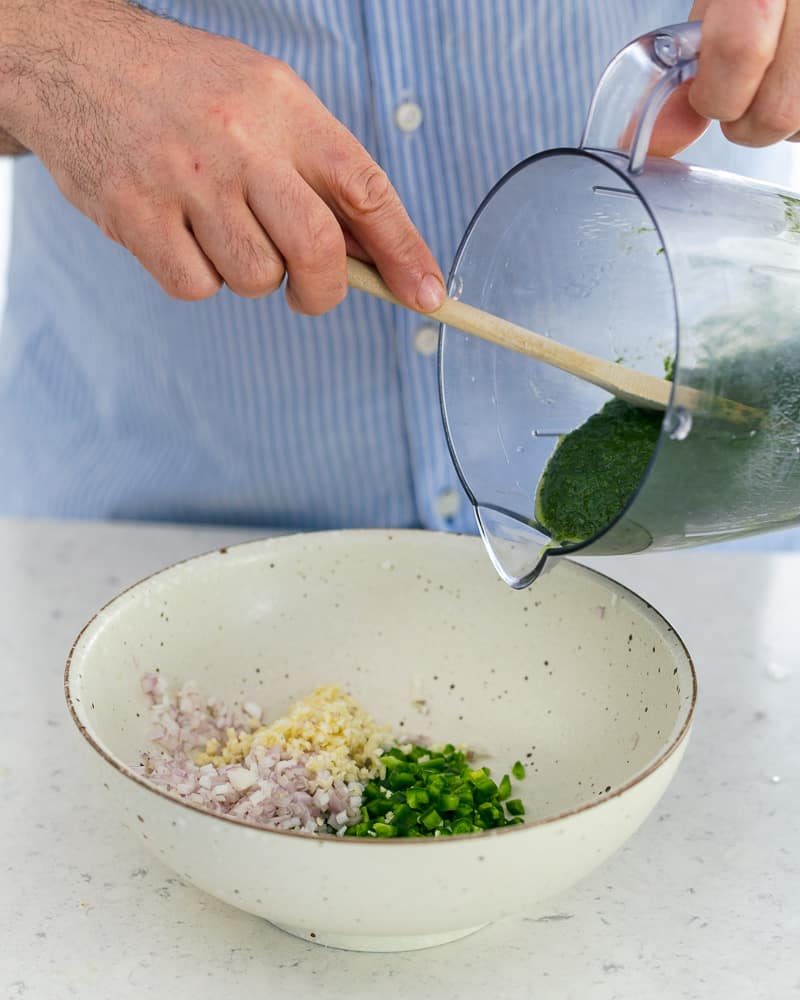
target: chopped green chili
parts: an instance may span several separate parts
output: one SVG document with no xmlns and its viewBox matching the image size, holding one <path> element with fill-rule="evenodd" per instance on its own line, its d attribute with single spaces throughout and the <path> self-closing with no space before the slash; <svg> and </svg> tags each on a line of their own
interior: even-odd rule
<svg viewBox="0 0 800 1000">
<path fill-rule="evenodd" d="M 416 745 L 409 748 L 392 747 L 384 753 L 385 776 L 367 783 L 364 789 L 360 821 L 348 828 L 347 835 L 376 838 L 462 835 L 521 823 L 524 807 L 519 799 L 510 800 L 512 789 L 511 777 L 506 773 L 498 784 L 492 779 L 489 767 L 472 768 L 465 753 L 448 744 L 436 750 Z M 510 772 L 515 777 L 524 776 L 524 769 L 518 760 Z"/>
<path fill-rule="evenodd" d="M 500 801 L 504 801 L 510 797 L 511 791 L 511 784 L 509 776 L 506 773 L 503 777 L 498 787 L 498 798 Z"/>
</svg>

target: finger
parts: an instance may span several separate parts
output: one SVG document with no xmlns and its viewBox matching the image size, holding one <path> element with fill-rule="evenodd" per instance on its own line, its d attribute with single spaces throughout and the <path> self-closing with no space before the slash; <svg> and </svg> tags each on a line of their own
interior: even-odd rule
<svg viewBox="0 0 800 1000">
<path fill-rule="evenodd" d="M 400 199 L 386 175 L 354 138 L 341 128 L 311 149 L 305 149 L 300 169 L 307 181 L 326 201 L 374 262 L 387 284 L 400 301 L 412 308 L 429 312 L 439 308 L 445 296 L 444 279 L 434 257 L 410 219 Z"/>
<path fill-rule="evenodd" d="M 769 145 L 794 136 L 800 128 L 800 9 L 796 3 L 790 3 L 787 7 L 780 41 L 776 55 L 766 72 L 757 94 L 744 115 L 739 120 L 722 126 L 727 138 L 742 145 L 758 147 Z"/>
<path fill-rule="evenodd" d="M 659 115 L 653 133 L 649 150 L 650 155 L 667 157 L 673 156 L 693 143 L 706 131 L 710 123 L 708 119 L 701 116 L 692 108 L 688 96 L 691 83 L 687 82 L 679 87 L 670 96 Z"/>
<path fill-rule="evenodd" d="M 373 263 L 372 259 L 366 251 L 349 231 L 345 225 L 342 226 L 345 242 L 346 252 L 349 257 L 353 257 L 367 263 Z"/>
<path fill-rule="evenodd" d="M 187 210 L 195 238 L 229 288 L 238 295 L 254 298 L 270 294 L 280 287 L 284 276 L 284 261 L 274 244 L 252 212 L 240 192 L 222 201 L 216 201 L 211 197 L 191 204 Z"/>
<path fill-rule="evenodd" d="M 328 311 L 340 303 L 347 293 L 345 241 L 342 229 L 332 212 L 296 171 L 287 166 L 282 172 L 273 171 L 249 184 L 247 192 L 248 202 L 253 212 L 283 257 L 288 275 L 287 300 L 294 310 L 310 315 L 316 315 Z"/>
<path fill-rule="evenodd" d="M 707 10 L 713 1 L 714 0 L 696 0 L 692 7 L 687 20 L 691 22 L 692 21 L 703 20 Z"/>
<path fill-rule="evenodd" d="M 726 122 L 736 121 L 744 115 L 754 98 L 765 74 L 776 53 L 787 0 L 714 0 L 708 4 L 704 14 L 702 42 L 697 74 L 688 95 L 692 106 L 700 116 Z"/>
<path fill-rule="evenodd" d="M 125 219 L 113 227 L 121 243 L 130 251 L 158 282 L 166 293 L 172 297 L 189 301 L 201 300 L 213 296 L 222 285 L 222 278 L 198 244 L 180 210 L 176 207 L 173 211 L 155 216 L 132 209 L 127 212 Z"/>
</svg>

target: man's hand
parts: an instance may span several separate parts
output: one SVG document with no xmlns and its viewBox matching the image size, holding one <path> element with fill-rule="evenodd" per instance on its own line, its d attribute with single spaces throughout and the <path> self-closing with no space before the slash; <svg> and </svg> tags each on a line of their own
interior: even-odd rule
<svg viewBox="0 0 800 1000">
<path fill-rule="evenodd" d="M 0 127 L 0 156 L 15 155 L 19 155 L 28 152 L 15 139 L 2 129 Z"/>
<path fill-rule="evenodd" d="M 445 292 L 440 271 L 387 178 L 350 132 L 327 111 L 306 84 L 285 64 L 241 44 L 157 17 L 117 0 L 0 0 L 0 129 L 41 159 L 67 198 L 109 236 L 132 252 L 171 296 L 197 300 L 213 295 L 224 281 L 237 294 L 255 297 L 271 293 L 288 275 L 287 298 L 293 309 L 315 315 L 335 307 L 346 295 L 346 252 L 374 262 L 398 299 L 429 312 L 438 307 Z"/>
<path fill-rule="evenodd" d="M 800 0 L 696 0 L 690 14 L 690 20 L 703 20 L 702 46 L 696 78 L 671 99 L 659 120 L 650 151 L 660 155 L 671 155 L 693 142 L 703 131 L 709 119 L 719 120 L 725 137 L 743 146 L 762 147 L 784 140 L 798 141 L 800 128 Z"/>
</svg>

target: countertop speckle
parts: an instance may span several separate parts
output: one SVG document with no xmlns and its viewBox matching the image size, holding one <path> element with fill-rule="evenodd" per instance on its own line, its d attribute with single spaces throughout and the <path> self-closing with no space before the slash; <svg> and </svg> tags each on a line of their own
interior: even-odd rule
<svg viewBox="0 0 800 1000">
<path fill-rule="evenodd" d="M 105 1000 L 243 997 L 246 991 L 273 1000 L 310 996 L 315 987 L 329 1000 L 371 1000 L 382 993 L 418 1000 L 661 1000 L 785 1000 L 800 995 L 800 631 L 800 557 L 715 552 L 642 556 L 586 561 L 634 588 L 663 612 L 686 641 L 698 668 L 701 693 L 694 735 L 679 775 L 649 821 L 618 855 L 568 894 L 553 900 L 546 916 L 510 918 L 458 943 L 414 954 L 374 955 L 339 952 L 303 943 L 186 885 L 122 828 L 108 803 L 89 782 L 86 749 L 66 713 L 62 690 L 63 663 L 73 637 L 92 612 L 124 586 L 168 563 L 257 533 L 152 525 L 0 521 L 0 803 L 0 1000 Z"/>
</svg>

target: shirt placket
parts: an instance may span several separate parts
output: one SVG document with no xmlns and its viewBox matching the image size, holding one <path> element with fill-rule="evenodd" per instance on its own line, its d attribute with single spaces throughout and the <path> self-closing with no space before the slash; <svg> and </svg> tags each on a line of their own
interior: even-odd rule
<svg viewBox="0 0 800 1000">
<path fill-rule="evenodd" d="M 426 218 L 421 200 L 415 196 L 419 184 L 426 184 L 426 165 L 436 161 L 430 143 L 430 129 L 441 126 L 427 112 L 431 106 L 416 68 L 422 59 L 437 58 L 435 38 L 421 42 L 420 33 L 412 28 L 418 5 L 416 1 L 392 4 L 363 0 L 362 6 L 373 97 L 374 126 L 377 147 L 373 152 L 398 190 L 412 218 L 436 254 L 437 218 Z M 406 431 L 411 458 L 417 506 L 422 524 L 441 530 L 475 531 L 475 521 L 449 454 L 439 406 L 437 363 L 439 326 L 421 315 L 397 308 L 392 313 L 399 376 L 402 387 Z M 450 260 L 439 260 L 446 271 Z"/>
</svg>

